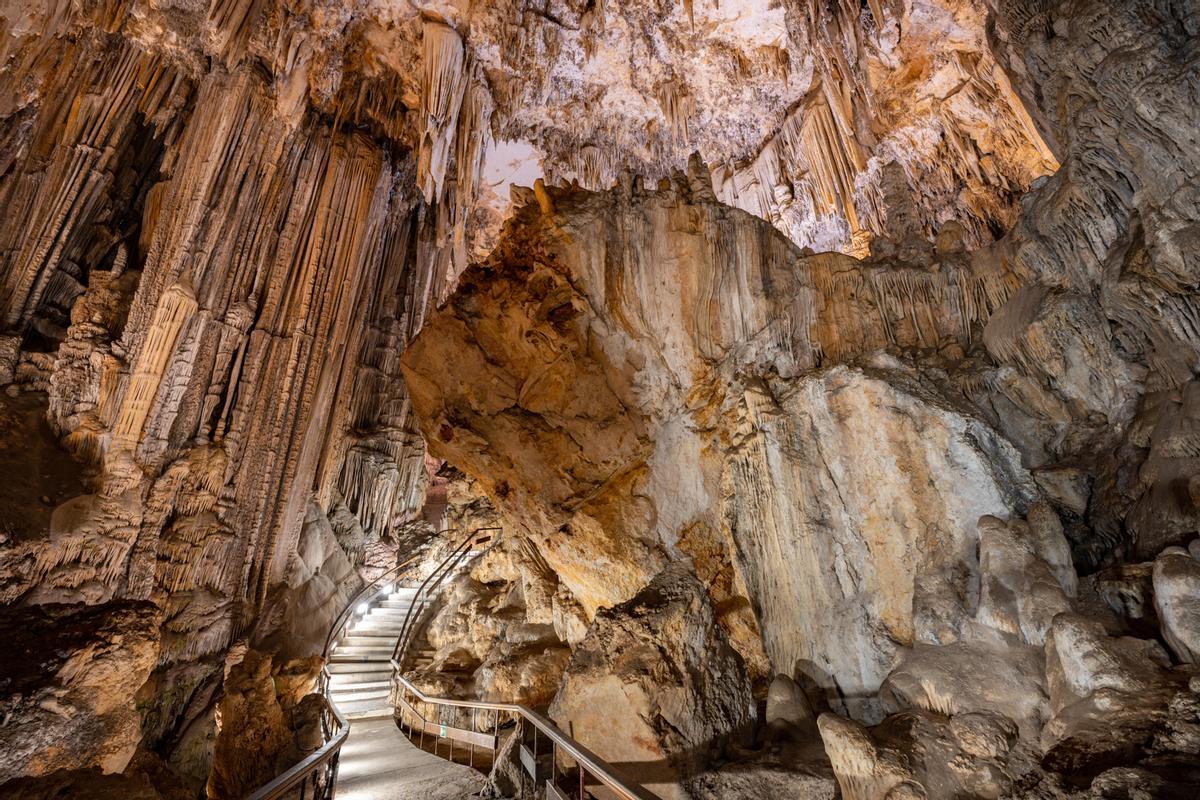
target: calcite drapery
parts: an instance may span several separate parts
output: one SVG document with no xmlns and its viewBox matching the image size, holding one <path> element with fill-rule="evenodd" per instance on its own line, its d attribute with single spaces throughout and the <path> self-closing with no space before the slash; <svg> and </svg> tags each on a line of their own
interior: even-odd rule
<svg viewBox="0 0 1200 800">
<path fill-rule="evenodd" d="M 157 666 L 147 685 L 163 690 L 144 705 L 143 745 L 175 750 L 185 773 L 208 770 L 178 738 L 202 723 L 224 673 L 224 656 L 236 638 L 265 638 L 283 624 L 277 609 L 297 607 L 321 628 L 360 579 L 350 569 L 327 580 L 296 568 L 302 522 L 314 493 L 331 509 L 344 489 L 376 539 L 397 519 L 419 510 L 424 463 L 395 374 L 395 354 L 418 326 L 438 285 L 430 265 L 438 259 L 421 222 L 430 212 L 413 198 L 410 159 L 357 132 L 341 131 L 311 112 L 282 118 L 268 76 L 239 62 L 245 36 L 230 37 L 227 68 L 198 71 L 158 38 L 104 33 L 120 23 L 91 8 L 47 18 L 45 31 L 19 29 L 11 41 L 22 67 L 20 112 L 6 118 L 6 165 L 0 193 L 14 217 L 0 235 L 11 243 L 0 256 L 5 342 L 14 342 L 9 378 L 49 392 L 49 416 L 64 440 L 92 469 L 91 491 L 56 508 L 48 531 L 5 546 L 0 558 L 6 600 L 97 603 L 120 597 L 152 600 L 163 615 L 154 637 Z M 370 470 L 345 457 L 354 446 L 369 454 Z M 273 600 L 290 592 L 304 596 L 308 605 Z M 365 386 L 359 373 L 383 376 Z M 21 218 L 36 222 L 24 235 Z"/>
</svg>

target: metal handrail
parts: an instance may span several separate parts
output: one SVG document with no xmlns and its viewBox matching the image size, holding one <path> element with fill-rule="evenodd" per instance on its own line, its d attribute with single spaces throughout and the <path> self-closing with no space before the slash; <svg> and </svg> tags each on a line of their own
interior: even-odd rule
<svg viewBox="0 0 1200 800">
<path fill-rule="evenodd" d="M 407 610 L 403 627 L 390 661 L 394 680 L 406 691 L 425 704 L 437 705 L 514 714 L 534 727 L 535 754 L 538 730 L 579 765 L 580 793 L 584 793 L 584 774 L 590 774 L 622 800 L 656 800 L 655 796 L 636 783 L 630 781 L 588 749 L 563 732 L 548 718 L 526 706 L 518 704 L 463 700 L 427 696 L 401 673 L 401 660 L 409 638 L 415 630 L 414 609 L 420 600 L 435 591 L 466 555 L 482 533 L 502 530 L 495 527 L 475 529 L 423 581 Z M 321 689 L 324 706 L 322 717 L 323 735 L 329 738 L 319 749 L 249 796 L 248 800 L 279 800 L 298 787 L 304 800 L 311 779 L 314 799 L 322 789 L 324 797 L 332 798 L 335 790 L 340 750 L 349 733 L 349 723 L 326 694 L 327 687 L 322 680 Z M 327 637 L 323 653 L 327 660 L 329 647 L 353 615 L 353 610 L 369 590 L 414 561 L 410 559 L 383 574 L 357 592 L 336 619 Z M 331 734 L 328 714 L 338 726 Z M 325 777 L 324 787 L 320 783 L 323 769 Z M 327 669 L 322 669 L 323 677 L 327 676 Z M 371 600 L 382 592 L 376 591 Z"/>
<path fill-rule="evenodd" d="M 426 695 L 404 676 L 402 664 L 404 656 L 417 625 L 417 614 L 414 610 L 422 599 L 431 596 L 455 567 L 460 563 L 480 534 L 502 530 L 499 528 L 482 528 L 476 530 L 446 557 L 422 584 L 409 608 L 391 659 L 394 681 L 423 703 L 483 711 L 503 712 L 517 715 L 543 733 L 577 763 L 581 771 L 592 775 L 623 800 L 657 800 L 656 796 L 623 776 L 613 767 L 562 731 L 548 718 L 524 705 L 433 697 Z"/>
<path fill-rule="evenodd" d="M 411 568 L 421 557 L 415 556 L 392 567 L 355 592 L 331 625 L 322 650 L 323 665 L 318 691 L 322 696 L 326 711 L 330 713 L 337 725 L 336 732 L 330 735 L 328 722 L 323 718 L 323 734 L 328 739 L 321 747 L 279 776 L 250 795 L 249 800 L 276 800 L 297 787 L 306 790 L 310 776 L 314 782 L 314 798 L 316 794 L 318 777 L 322 768 L 326 768 L 328 772 L 324 796 L 332 798 L 337 771 L 337 760 L 341 747 L 349 733 L 349 723 L 328 696 L 328 660 L 331 647 L 354 616 L 354 610 L 371 590 L 376 589 L 365 602 L 371 602 L 382 593 L 386 583 L 395 582 L 406 568 Z M 449 534 L 453 529 L 443 529 L 435 535 Z M 466 540 L 473 541 L 474 534 Z"/>
<path fill-rule="evenodd" d="M 330 649 L 342 630 L 353 618 L 354 610 L 359 603 L 363 601 L 363 596 L 374 587 L 380 587 L 365 602 L 370 602 L 381 593 L 385 585 L 384 579 L 394 583 L 401 570 L 412 565 L 419 560 L 421 556 L 414 556 L 396 565 L 362 587 L 353 595 L 335 620 L 328 633 L 322 651 L 322 660 L 328 662 Z M 440 536 L 450 532 L 454 529 L 445 529 L 437 532 L 434 536 Z"/>
<path fill-rule="evenodd" d="M 620 774 L 618 770 L 605 762 L 598 756 L 558 728 L 551 720 L 529 707 L 517 704 L 464 700 L 427 696 L 400 672 L 400 666 L 394 659 L 392 663 L 395 679 L 420 701 L 429 704 L 511 713 L 516 714 L 537 728 L 587 771 L 623 800 L 657 800 L 656 796 Z"/>
<path fill-rule="evenodd" d="M 337 730 L 321 747 L 269 783 L 257 790 L 249 796 L 248 800 L 275 800 L 298 787 L 302 789 L 302 799 L 310 777 L 314 780 L 314 798 L 321 787 L 317 786 L 317 778 L 322 767 L 327 768 L 326 796 L 332 797 L 332 787 L 336 783 L 337 769 L 337 760 L 342 746 L 349 733 L 349 724 L 347 720 L 327 697 L 322 695 L 326 711 L 330 713 L 337 724 Z"/>
<path fill-rule="evenodd" d="M 474 530 L 446 556 L 422 583 L 418 589 L 406 613 L 397 642 L 393 650 L 392 657 L 393 662 L 400 660 L 408 645 L 409 639 L 415 632 L 418 617 L 413 612 L 424 598 L 428 597 L 439 587 L 451 570 L 455 568 L 480 536 L 485 533 L 497 533 L 503 530 L 499 527 L 485 527 Z M 434 585 L 429 585 L 432 580 Z"/>
</svg>

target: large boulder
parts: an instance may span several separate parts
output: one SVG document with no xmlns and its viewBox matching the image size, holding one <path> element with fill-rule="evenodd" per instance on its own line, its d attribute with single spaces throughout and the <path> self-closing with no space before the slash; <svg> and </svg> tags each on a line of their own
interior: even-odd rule
<svg viewBox="0 0 1200 800">
<path fill-rule="evenodd" d="M 577 646 L 549 713 L 556 723 L 584 745 L 663 798 L 683 798 L 689 796 L 680 781 L 704 769 L 715 746 L 747 729 L 754 719 L 754 704 L 742 661 L 714 621 L 714 614 L 703 587 L 684 563 L 664 569 L 636 598 L 599 614 L 585 639 Z"/>
<path fill-rule="evenodd" d="M 1153 571 L 1154 603 L 1163 627 L 1163 635 L 1179 660 L 1192 665 L 1200 661 L 1200 563 L 1190 551 L 1174 546 L 1161 554 L 1154 562 Z"/>
</svg>

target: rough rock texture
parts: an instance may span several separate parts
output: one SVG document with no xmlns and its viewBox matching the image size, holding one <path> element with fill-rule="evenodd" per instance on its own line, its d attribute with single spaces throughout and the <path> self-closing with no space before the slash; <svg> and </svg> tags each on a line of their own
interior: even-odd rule
<svg viewBox="0 0 1200 800">
<path fill-rule="evenodd" d="M 1155 560 L 1153 570 L 1153 595 L 1158 618 L 1162 621 L 1164 637 L 1178 659 L 1186 663 L 1194 664 L 1200 661 L 1200 564 L 1193 554 L 1180 548 L 1168 548 Z"/>
<path fill-rule="evenodd" d="M 237 641 L 300 656 L 319 651 L 330 622 L 366 573 L 396 563 L 392 526 L 421 512 L 426 465 L 395 362 L 437 290 L 440 252 L 413 184 L 414 158 L 387 139 L 328 117 L 301 91 L 312 52 L 291 11 L 229 4 L 72 4 L 51 2 L 6 5 L 0 15 L 0 205 L 8 213 L 0 237 L 0 375 L 9 390 L 46 392 L 46 419 L 87 480 L 72 492 L 31 481 L 19 503 L 53 505 L 47 519 L 0 542 L 0 600 L 28 604 L 147 600 L 161 609 L 161 645 L 143 704 L 143 745 L 157 750 L 194 783 L 204 783 L 227 652 Z M 275 71 L 259 69 L 266 41 L 295 58 Z M 326 518 L 341 514 L 362 534 L 338 540 Z M 295 49 L 285 43 L 289 27 L 298 37 Z"/>
<path fill-rule="evenodd" d="M 877 689 L 892 664 L 896 645 L 914 642 L 921 621 L 913 618 L 915 594 L 969 572 L 988 557 L 986 541 L 974 535 L 972 522 L 983 513 L 1001 513 L 1023 506 L 1035 492 L 1014 449 L 983 424 L 897 376 L 837 368 L 798 380 L 782 391 L 746 391 L 738 439 L 723 473 L 722 511 L 739 571 L 755 604 L 765 647 L 776 670 L 818 677 L 834 699 L 839 692 L 854 715 L 870 714 L 861 704 Z"/>
<path fill-rule="evenodd" d="M 627 603 L 601 613 L 574 652 L 550 711 L 551 717 L 581 743 L 663 798 L 689 797 L 678 781 L 688 779 L 706 765 L 714 750 L 747 728 L 753 717 L 753 704 L 742 664 L 717 625 L 703 588 L 685 565 L 673 565 L 655 577 L 645 589 Z"/>
<path fill-rule="evenodd" d="M 821 735 L 845 796 L 989 796 L 1178 790 L 1194 777 L 1192 670 L 1195 556 L 1180 548 L 1194 538 L 1194 290 L 1188 244 L 1199 215 L 1189 188 L 1197 168 L 1195 9 L 1176 4 L 1068 2 L 997 3 L 989 27 L 996 68 L 1063 169 L 1028 193 L 1016 224 L 996 244 L 967 253 L 979 232 L 940 216 L 933 247 L 927 211 L 892 191 L 894 170 L 878 165 L 889 229 L 864 259 L 802 253 L 758 221 L 717 205 L 700 160 L 652 190 L 635 178 L 599 195 L 538 186 L 515 212 L 491 257 L 463 274 L 457 290 L 404 355 L 405 374 L 431 450 L 472 476 L 539 552 L 591 619 L 604 621 L 666 565 L 690 559 L 723 628 L 759 678 L 781 673 L 805 686 L 810 703 L 842 714 L 822 717 Z"/>
<path fill-rule="evenodd" d="M 321 744 L 319 728 L 314 733 L 313 726 L 319 726 L 320 698 L 309 694 L 315 686 L 320 664 L 319 659 L 300 669 L 273 671 L 272 658 L 252 650 L 230 668 L 224 683 L 224 693 L 217 707 L 213 765 L 205 789 L 207 798 L 234 800 L 248 795 Z"/>
<path fill-rule="evenodd" d="M 553 698 L 571 653 L 567 646 L 570 621 L 564 621 L 555 606 L 557 578 L 523 540 L 504 538 L 490 549 L 441 593 L 440 605 L 420 634 L 433 653 L 430 662 L 415 673 L 415 681 L 440 694 L 451 678 L 451 690 L 490 701 L 515 702 L 541 708 Z"/>
<path fill-rule="evenodd" d="M 1063 167 L 1024 201 L 1024 214 L 997 252 L 1040 297 L 996 324 L 988 337 L 989 354 L 1029 376 L 1014 419 L 1050 420 L 1060 433 L 1046 448 L 1047 464 L 1095 461 L 1090 491 L 1080 498 L 1092 535 L 1081 554 L 1086 568 L 1106 559 L 1153 557 L 1166 545 L 1187 543 L 1195 526 L 1196 504 L 1185 488 L 1190 469 L 1192 381 L 1197 355 L 1194 270 L 1196 203 L 1193 180 L 1200 163 L 1195 137 L 1198 110 L 1192 101 L 1199 81 L 1193 44 L 1198 24 L 1197 10 L 1189 4 L 1123 2 L 1104 4 L 1074 1 L 1047 4 L 997 3 L 996 28 L 1021 94 L 1037 100 L 1038 115 L 1064 148 Z M 1070 410 L 1070 423 L 1050 409 L 1060 403 Z"/>
<path fill-rule="evenodd" d="M 0 209 L 0 464 L 22 472 L 0 491 L 0 603 L 28 608 L 153 606 L 129 651 L 138 680 L 73 701 L 90 722 L 70 729 L 48 716 L 44 731 L 88 738 L 68 748 L 120 761 L 138 739 L 195 788 L 242 794 L 288 759 L 247 766 L 216 710 L 258 718 L 271 753 L 308 748 L 275 724 L 304 669 L 233 666 L 248 648 L 284 660 L 313 654 L 349 593 L 408 555 L 445 552 L 444 526 L 504 525 L 511 537 L 451 588 L 425 631 L 430 685 L 502 699 L 565 703 L 573 669 L 602 631 L 639 629 L 638 602 L 662 576 L 733 650 L 721 689 L 770 699 L 769 685 L 793 687 L 752 742 L 702 770 L 692 759 L 718 733 L 697 703 L 653 729 L 652 746 L 670 754 L 664 791 L 697 794 L 829 792 L 828 762 L 847 796 L 1169 796 L 1192 779 L 1197 746 L 1197 422 L 1200 418 L 1198 11 L 1191 2 L 1071 0 L 551 2 L 38 0 L 0 3 Z M 51 672 L 4 703 L 40 719 L 56 710 L 27 698 L 104 678 L 106 658 L 74 673 Z M 79 765 L 78 754 L 24 756 L 0 729 L 14 776 Z M 509 187 L 543 175 L 594 190 Z M 657 675 L 627 685 L 662 707 Z M 71 664 L 92 652 L 83 638 L 54 657 Z M 40 784 L 52 793 L 86 779 L 75 773 Z M 821 718 L 822 755 L 804 704 Z"/>
<path fill-rule="evenodd" d="M 41 776 L 60 770 L 97 769 L 104 773 L 122 772 L 133 756 L 142 736 L 141 721 L 134 695 L 155 666 L 159 643 L 158 610 L 147 602 L 119 601 L 94 606 L 50 604 L 24 609 L 5 609 L 0 616 L 0 698 L 5 743 L 0 758 L 0 783 L 19 776 Z"/>
<path fill-rule="evenodd" d="M 87 770 L 62 771 L 40 778 L 21 778 L 4 784 L 5 796 L 14 800 L 66 800 L 73 797 L 85 797 L 100 800 L 163 800 L 163 796 L 145 774 L 125 775 L 106 775 Z"/>
<path fill-rule="evenodd" d="M 1016 449 L 981 421 L 967 404 L 923 383 L 911 365 L 887 356 L 871 357 L 865 369 L 820 369 L 826 359 L 865 357 L 877 348 L 966 347 L 991 290 L 1004 297 L 1004 276 L 977 275 L 951 258 L 936 271 L 906 265 L 898 278 L 891 262 L 860 263 L 835 254 L 806 257 L 762 222 L 724 206 L 681 179 L 665 192 L 624 188 L 600 195 L 545 190 L 517 215 L 490 261 L 467 272 L 454 296 L 405 354 L 405 371 L 417 411 L 427 422 L 431 451 L 473 474 L 528 534 L 561 582 L 588 613 L 626 600 L 667 560 L 692 556 L 734 645 L 758 670 L 791 673 L 799 668 L 851 704 L 863 705 L 886 673 L 895 644 L 912 641 L 912 587 L 917 574 L 967 572 L 975 559 L 974 523 L 981 514 L 1021 511 L 1037 492 Z M 946 294 L 958 299 L 958 317 L 904 311 L 909 297 L 926 309 Z M 452 357 L 463 372 L 439 369 Z M 904 280 L 923 288 L 909 296 Z"/>
<path fill-rule="evenodd" d="M 1021 796 L 1022 787 L 1039 786 L 1056 797 L 1090 785 L 1106 797 L 1093 781 L 1114 765 L 1138 765 L 1162 786 L 1153 796 L 1173 796 L 1200 777 L 1200 697 L 1194 669 L 1176 668 L 1158 641 L 1126 635 L 1117 616 L 1081 614 L 1088 605 L 1072 598 L 1050 571 L 1064 545 L 1060 529 L 1046 525 L 1045 507 L 1037 506 L 1028 521 L 981 518 L 981 548 L 993 553 L 980 561 L 979 594 L 950 637 L 906 651 L 885 682 L 883 695 L 895 713 L 869 730 L 856 722 L 828 714 L 819 717 L 820 731 L 845 798 L 878 798 L 900 790 L 928 798 Z M 1057 572 L 1065 579 L 1070 565 L 1059 562 Z"/>
</svg>

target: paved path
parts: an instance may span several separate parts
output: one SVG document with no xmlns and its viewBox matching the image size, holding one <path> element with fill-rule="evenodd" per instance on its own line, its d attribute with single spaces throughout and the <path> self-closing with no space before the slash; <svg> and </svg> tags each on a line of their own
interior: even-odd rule
<svg viewBox="0 0 1200 800">
<path fill-rule="evenodd" d="M 483 774 L 467 766 L 455 764 L 419 749 L 410 742 L 390 719 L 359 719 L 351 722 L 350 734 L 341 751 L 336 794 L 337 800 L 459 800 L 477 795 L 487 782 Z"/>
</svg>

